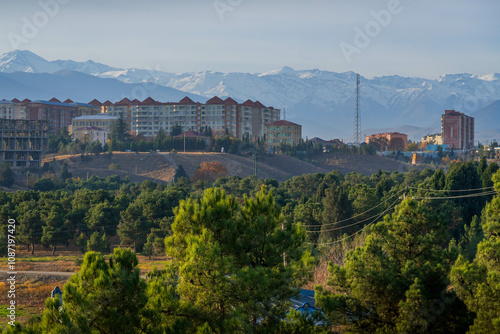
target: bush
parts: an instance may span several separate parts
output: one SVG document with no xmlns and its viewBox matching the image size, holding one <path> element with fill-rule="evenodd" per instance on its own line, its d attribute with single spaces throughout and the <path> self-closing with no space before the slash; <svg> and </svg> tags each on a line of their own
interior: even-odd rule
<svg viewBox="0 0 500 334">
<path fill-rule="evenodd" d="M 109 170 L 120 170 L 121 168 L 119 164 L 111 163 L 109 166 Z"/>
</svg>

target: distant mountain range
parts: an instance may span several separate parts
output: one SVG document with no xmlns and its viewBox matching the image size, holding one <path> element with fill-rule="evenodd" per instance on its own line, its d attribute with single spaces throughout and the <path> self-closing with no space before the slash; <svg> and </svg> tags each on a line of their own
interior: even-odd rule
<svg viewBox="0 0 500 334">
<path fill-rule="evenodd" d="M 91 61 L 77 62 L 70 60 L 48 61 L 29 51 L 16 50 L 0 55 L 0 98 L 50 98 L 54 96 L 87 102 L 95 98 L 102 100 L 118 100 L 124 97 L 143 99 L 149 96 L 161 101 L 177 101 L 186 95 L 194 100 L 202 102 L 215 95 L 222 97 L 230 96 L 239 101 L 249 99 L 258 100 L 267 105 L 286 110 L 286 119 L 302 124 L 304 136 L 319 136 L 325 139 L 342 138 L 348 142 L 353 138 L 356 74 L 352 72 L 339 73 L 317 70 L 297 70 L 287 67 L 263 73 L 225 73 L 210 71 L 187 73 L 171 73 L 154 70 L 116 68 Z M 361 77 L 361 109 L 363 134 L 370 134 L 374 131 L 397 130 L 406 131 L 413 140 L 427 134 L 440 132 L 440 118 L 445 109 L 454 109 L 476 117 L 476 136 L 479 141 L 500 139 L 500 73 L 481 76 L 469 74 L 446 74 L 435 80 L 394 76 L 367 78 Z"/>
</svg>

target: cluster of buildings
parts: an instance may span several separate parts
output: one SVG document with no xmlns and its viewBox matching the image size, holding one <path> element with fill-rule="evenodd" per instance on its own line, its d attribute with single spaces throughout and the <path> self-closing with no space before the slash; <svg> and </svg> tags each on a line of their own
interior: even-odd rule
<svg viewBox="0 0 500 334">
<path fill-rule="evenodd" d="M 75 102 L 69 99 L 62 101 L 55 98 L 48 100 L 0 100 L 0 160 L 6 161 L 17 167 L 39 166 L 41 162 L 41 153 L 48 148 L 48 134 L 54 134 L 66 128 L 77 140 L 91 142 L 98 141 L 104 145 L 107 141 L 114 124 L 122 117 L 130 134 L 153 138 L 162 129 L 169 134 L 174 126 L 180 126 L 187 137 L 207 140 L 198 133 L 210 126 L 212 133 L 222 135 L 227 133 L 236 138 L 264 138 L 269 151 L 274 151 L 282 144 L 297 145 L 302 139 L 302 127 L 298 124 L 280 119 L 280 110 L 249 99 L 241 104 L 229 97 L 224 100 L 216 96 L 203 103 L 195 102 L 187 96 L 178 102 L 160 102 L 149 97 L 143 101 L 123 99 L 114 103 L 107 101 L 102 103 L 95 99 L 87 103 Z M 441 134 L 430 135 L 421 139 L 431 151 L 440 145 L 444 148 L 469 149 L 474 146 L 474 118 L 453 110 L 446 110 L 441 119 L 442 123 Z M 382 150 L 406 150 L 408 143 L 408 135 L 396 132 L 388 132 L 374 134 L 366 137 L 366 143 L 374 142 L 385 143 Z M 325 147 L 339 145 L 335 142 L 328 142 L 316 138 Z"/>
<path fill-rule="evenodd" d="M 445 110 L 445 112 L 441 118 L 441 133 L 424 136 L 421 140 L 427 151 L 437 151 L 438 147 L 445 149 L 468 150 L 474 147 L 474 118 L 454 110 Z M 389 132 L 385 133 L 378 133 L 366 137 L 366 143 L 374 142 L 382 138 L 384 138 L 388 144 L 395 139 L 400 139 L 404 145 L 404 149 L 406 149 L 408 142 L 406 134 L 395 132 Z"/>
<path fill-rule="evenodd" d="M 62 101 L 56 99 L 32 101 L 28 99 L 22 100 L 0 100 L 0 119 L 24 122 L 29 129 L 31 122 L 35 122 L 45 129 L 41 134 L 43 143 L 32 147 L 33 151 L 40 153 L 28 155 L 31 159 L 24 165 L 17 161 L 23 161 L 24 155 L 17 159 L 11 159 L 11 152 L 18 149 L 3 139 L 10 132 L 1 130 L 0 160 L 6 161 L 17 167 L 37 166 L 41 164 L 41 151 L 47 149 L 48 135 L 57 133 L 62 129 L 67 129 L 75 139 L 91 142 L 98 140 L 102 144 L 106 143 L 114 123 L 123 118 L 130 134 L 153 138 L 161 129 L 168 133 L 176 126 L 181 126 L 182 130 L 190 136 L 201 137 L 198 133 L 209 126 L 215 134 L 227 133 L 236 138 L 265 138 L 270 151 L 284 143 L 294 145 L 302 139 L 302 130 L 300 125 L 280 119 L 280 110 L 249 99 L 241 104 L 229 97 L 224 100 L 216 96 L 203 103 L 195 102 L 187 96 L 178 102 L 159 102 L 149 97 L 143 101 L 123 99 L 114 103 L 107 101 L 102 103 L 95 99 L 88 103 L 75 102 L 69 99 Z"/>
</svg>

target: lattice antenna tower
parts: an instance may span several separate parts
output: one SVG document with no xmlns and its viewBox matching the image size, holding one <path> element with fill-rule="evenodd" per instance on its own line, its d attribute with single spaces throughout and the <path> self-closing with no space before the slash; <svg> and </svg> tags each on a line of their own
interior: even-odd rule
<svg viewBox="0 0 500 334">
<path fill-rule="evenodd" d="M 357 146 L 359 146 L 361 137 L 361 124 L 360 103 L 360 76 L 361 75 L 357 74 L 356 89 L 356 109 L 355 113 L 354 130 L 354 141 Z"/>
</svg>

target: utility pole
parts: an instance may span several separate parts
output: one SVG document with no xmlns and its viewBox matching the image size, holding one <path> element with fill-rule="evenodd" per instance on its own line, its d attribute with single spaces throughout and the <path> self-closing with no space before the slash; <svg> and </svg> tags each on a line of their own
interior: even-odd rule
<svg viewBox="0 0 500 334">
<path fill-rule="evenodd" d="M 186 143 L 185 130 L 184 132 L 184 137 L 183 135 L 184 141 L 184 154 L 186 151 Z"/>
<path fill-rule="evenodd" d="M 257 177 L 257 156 L 255 152 L 254 155 L 254 176 Z"/>
</svg>

